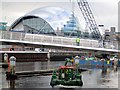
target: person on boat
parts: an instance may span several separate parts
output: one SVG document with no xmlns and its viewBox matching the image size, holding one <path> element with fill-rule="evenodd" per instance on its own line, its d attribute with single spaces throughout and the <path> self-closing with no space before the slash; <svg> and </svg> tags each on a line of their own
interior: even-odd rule
<svg viewBox="0 0 120 90">
<path fill-rule="evenodd" d="M 75 59 L 75 65 L 77 72 L 75 73 L 78 73 L 79 63 L 80 57 L 79 56 L 75 56 L 74 61 Z"/>
<path fill-rule="evenodd" d="M 80 57 L 79 56 L 75 56 L 74 61 L 75 59 L 75 64 L 78 65 L 79 63 Z"/>
</svg>

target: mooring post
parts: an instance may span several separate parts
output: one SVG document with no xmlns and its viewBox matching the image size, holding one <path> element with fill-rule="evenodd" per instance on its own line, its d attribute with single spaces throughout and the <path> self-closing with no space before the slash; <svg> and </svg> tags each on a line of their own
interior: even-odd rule
<svg viewBox="0 0 120 90">
<path fill-rule="evenodd" d="M 7 65 L 8 61 L 8 54 L 6 52 L 4 55 L 4 63 L 6 63 Z"/>
<path fill-rule="evenodd" d="M 7 75 L 7 79 L 10 80 L 10 88 L 15 88 L 15 80 L 17 77 L 17 75 L 15 73 L 16 59 L 14 56 L 11 56 L 9 60 L 10 60 L 9 67 L 10 70 L 8 71 Z"/>
<path fill-rule="evenodd" d="M 8 54 L 6 52 L 4 55 L 4 59 L 2 67 L 6 69 L 7 67 L 8 69 Z"/>
<path fill-rule="evenodd" d="M 49 61 L 50 59 L 51 48 L 48 52 L 48 54 L 47 55 Z"/>
<path fill-rule="evenodd" d="M 11 56 L 10 59 L 10 72 L 13 74 L 15 74 L 15 70 L 16 62 L 16 58 L 13 56 Z"/>
<path fill-rule="evenodd" d="M 49 52 L 47 54 L 48 61 L 47 62 L 47 69 L 51 68 L 49 67 L 50 61 L 50 54 L 51 50 L 49 50 Z"/>
</svg>

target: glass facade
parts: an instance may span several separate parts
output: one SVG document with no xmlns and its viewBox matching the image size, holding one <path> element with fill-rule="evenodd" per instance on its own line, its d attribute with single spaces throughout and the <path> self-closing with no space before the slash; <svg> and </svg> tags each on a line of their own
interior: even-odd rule
<svg viewBox="0 0 120 90">
<path fill-rule="evenodd" d="M 25 15 L 26 16 L 21 17 L 18 19 L 11 25 L 9 30 L 20 32 L 20 31 L 23 32 L 23 31 L 27 33 L 40 34 L 49 34 L 56 35 L 56 33 L 58 29 L 58 27 L 60 31 L 61 29 L 69 18 L 71 14 L 71 12 L 65 10 L 59 7 L 41 7 L 43 8 L 38 8 L 34 10 L 33 10 Z"/>
<path fill-rule="evenodd" d="M 55 30 L 57 30 L 57 28 L 61 29 L 69 18 L 71 14 L 72 13 L 68 11 L 63 9 L 64 8 L 56 7 L 41 7 L 43 8 L 38 8 L 34 10 L 33 10 L 25 15 L 30 16 L 35 16 L 39 17 L 43 19 L 50 24 L 51 27 Z"/>
<path fill-rule="evenodd" d="M 75 14 L 71 14 L 71 17 L 70 15 L 68 22 L 67 20 L 67 25 L 66 23 L 62 29 L 62 33 L 63 32 L 65 36 L 80 36 L 81 32 L 79 29 L 79 26 L 77 18 L 73 15 Z"/>
<path fill-rule="evenodd" d="M 50 34 L 55 35 L 55 33 L 53 29 L 46 21 L 41 18 L 29 18 L 31 19 L 27 19 L 23 20 L 24 31 L 27 33 L 38 34 Z"/>
<path fill-rule="evenodd" d="M 26 16 L 21 17 L 14 22 L 10 27 L 9 30 L 20 32 L 30 33 L 35 34 L 41 34 L 58 35 L 68 37 L 72 37 L 89 38 L 95 38 L 100 36 L 98 35 L 96 35 L 95 32 L 91 32 L 91 33 L 87 31 L 84 31 L 80 26 L 80 22 L 79 24 L 77 14 L 75 17 L 75 14 L 69 11 L 67 11 L 59 7 L 44 7 L 42 8 L 38 8 L 34 10 L 33 10 L 25 15 Z M 5 23 L 3 26 L 2 24 L 2 29 L 4 25 L 5 27 Z"/>
<path fill-rule="evenodd" d="M 7 26 L 6 27 L 7 23 L 8 22 L 0 22 L 0 30 L 6 30 Z"/>
</svg>

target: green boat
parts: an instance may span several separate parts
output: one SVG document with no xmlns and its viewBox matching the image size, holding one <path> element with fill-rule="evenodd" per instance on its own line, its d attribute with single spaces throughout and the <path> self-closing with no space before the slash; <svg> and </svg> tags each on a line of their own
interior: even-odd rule
<svg viewBox="0 0 120 90">
<path fill-rule="evenodd" d="M 67 59 L 64 66 L 60 66 L 57 71 L 56 69 L 53 73 L 50 83 L 51 86 L 53 87 L 57 85 L 72 86 L 83 86 L 82 75 L 81 77 L 81 72 L 78 71 L 78 66 L 76 65 L 74 65 L 74 60 Z M 71 63 L 68 65 L 66 64 Z"/>
</svg>

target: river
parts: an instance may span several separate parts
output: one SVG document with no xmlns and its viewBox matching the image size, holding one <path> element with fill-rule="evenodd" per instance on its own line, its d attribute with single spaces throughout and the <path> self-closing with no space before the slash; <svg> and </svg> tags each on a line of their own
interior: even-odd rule
<svg viewBox="0 0 120 90">
<path fill-rule="evenodd" d="M 118 88 L 118 74 L 120 70 L 118 68 L 118 72 L 115 72 L 111 71 L 110 74 L 109 82 L 104 80 L 106 80 L 106 78 L 102 78 L 101 69 L 92 69 L 89 71 L 82 72 L 82 78 L 84 85 L 81 87 L 79 88 Z M 18 88 L 51 88 L 51 86 L 49 85 L 51 77 L 51 75 L 47 75 L 43 76 L 38 76 L 24 77 L 18 78 L 15 82 L 15 87 Z M 58 61 L 54 61 L 50 62 L 50 61 L 48 62 L 31 62 L 27 63 L 23 62 L 25 63 L 20 62 L 22 63 L 17 63 L 17 67 L 16 70 L 19 71 L 24 71 L 29 70 L 27 71 L 34 70 L 40 70 L 57 68 L 59 66 L 63 65 L 64 62 L 62 61 L 56 62 Z M 4 70 L 0 68 L 1 72 L 0 73 L 0 88 L 9 88 L 8 83 L 8 81 L 6 81 L 5 72 Z M 55 88 L 60 88 L 65 86 L 58 85 L 60 86 L 56 86 Z M 66 86 L 65 88 L 67 88 Z"/>
</svg>

